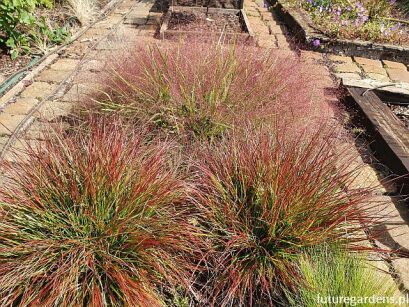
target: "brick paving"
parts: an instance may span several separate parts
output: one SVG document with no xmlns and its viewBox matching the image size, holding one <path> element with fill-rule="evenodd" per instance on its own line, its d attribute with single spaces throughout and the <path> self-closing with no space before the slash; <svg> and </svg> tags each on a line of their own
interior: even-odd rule
<svg viewBox="0 0 409 307">
<path fill-rule="evenodd" d="M 158 28 L 162 13 L 153 11 L 154 0 L 137 1 L 133 0 L 124 0 L 105 18 L 99 21 L 75 42 L 64 49 L 56 60 L 35 76 L 22 92 L 14 97 L 0 98 L 2 109 L 0 116 L 0 150 L 8 143 L 15 149 L 21 149 L 21 142 L 10 142 L 9 138 L 17 128 L 30 127 L 24 131 L 17 131 L 22 138 L 31 142 L 41 142 L 44 129 L 49 129 L 60 117 L 69 115 L 74 101 L 90 92 L 89 81 L 95 80 L 92 75 L 104 69 L 106 60 L 113 52 L 118 52 L 136 42 L 143 44 L 158 41 L 153 37 Z M 316 90 L 327 99 L 317 102 L 317 108 L 321 111 L 320 115 L 335 118 L 331 105 L 339 102 L 333 90 L 337 89 L 337 84 L 333 81 L 332 74 L 346 82 L 370 87 L 389 82 L 399 85 L 399 90 L 409 91 L 409 73 L 405 65 L 388 61 L 380 61 L 331 55 L 327 56 L 309 51 L 301 51 L 298 58 L 311 68 L 311 74 L 315 74 L 320 81 Z M 370 164 L 366 164 L 364 171 L 351 183 L 351 187 L 374 186 L 381 200 L 376 208 L 382 215 L 386 206 L 389 218 L 383 225 L 388 235 L 387 239 L 377 244 L 391 248 L 401 247 L 409 249 L 409 228 L 401 207 L 395 200 L 383 194 L 388 193 L 388 188 L 379 185 L 378 175 Z M 288 37 L 285 27 L 272 12 L 265 8 L 263 0 L 246 0 L 244 6 L 248 19 L 256 37 L 257 44 L 263 48 L 276 50 L 278 54 L 295 56 L 295 52 L 291 49 L 291 41 Z M 409 289 L 409 259 L 396 259 L 391 262 L 398 272 L 406 289 Z M 13 157 L 8 150 L 3 158 L 11 161 Z M 365 163 L 358 158 L 352 163 Z M 399 235 L 394 225 L 400 225 Z M 331 63 L 329 67 L 325 64 L 328 59 Z M 29 120 L 25 123 L 29 115 Z"/>
<path fill-rule="evenodd" d="M 350 57 L 334 55 L 328 55 L 328 59 L 330 60 L 332 72 L 342 81 L 344 85 L 368 88 L 373 88 L 388 85 L 387 87 L 383 87 L 381 90 L 409 95 L 409 74 L 408 67 L 401 63 L 383 60 L 376 60 L 359 57 Z"/>
</svg>

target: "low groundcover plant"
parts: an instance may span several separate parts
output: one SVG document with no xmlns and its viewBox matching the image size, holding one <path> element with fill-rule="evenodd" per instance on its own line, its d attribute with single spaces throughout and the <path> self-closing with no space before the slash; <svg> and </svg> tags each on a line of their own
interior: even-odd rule
<svg viewBox="0 0 409 307">
<path fill-rule="evenodd" d="M 142 138 L 143 131 L 129 131 L 118 124 L 95 121 L 87 134 L 80 133 L 64 138 L 51 136 L 44 144 L 28 150 L 28 161 L 22 160 L 15 164 L 5 164 L 2 169 L 7 178 L 0 190 L 0 305 L 38 306 L 157 306 L 165 304 L 166 295 L 187 287 L 191 273 L 192 257 L 201 249 L 196 245 L 195 228 L 189 221 L 190 211 L 189 186 L 179 173 L 177 165 L 172 163 L 167 153 L 169 145 L 159 142 L 145 143 Z"/>
</svg>

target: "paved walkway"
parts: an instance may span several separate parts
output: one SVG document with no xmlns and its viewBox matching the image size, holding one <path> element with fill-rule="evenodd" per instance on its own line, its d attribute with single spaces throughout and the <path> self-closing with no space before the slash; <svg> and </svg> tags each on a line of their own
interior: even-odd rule
<svg viewBox="0 0 409 307">
<path fill-rule="evenodd" d="M 108 16 L 94 25 L 75 42 L 63 50 L 60 54 L 49 57 L 42 66 L 42 70 L 23 81 L 21 91 L 10 93 L 0 99 L 0 149 L 5 160 L 13 160 L 10 148 L 17 149 L 23 147 L 22 142 L 17 142 L 17 138 L 24 139 L 30 142 L 42 142 L 42 129 L 47 129 L 54 124 L 60 122 L 61 117 L 69 115 L 74 101 L 81 95 L 88 94 L 94 75 L 105 68 L 105 60 L 113 51 L 118 52 L 123 48 L 137 43 L 160 42 L 153 37 L 159 25 L 162 13 L 152 0 L 123 0 Z M 325 66 L 326 58 L 322 54 L 306 51 L 302 51 L 299 57 L 306 65 L 310 65 L 312 74 L 316 75 L 319 81 L 316 89 L 319 96 L 326 98 L 317 102 L 317 106 L 323 116 L 335 118 L 331 105 L 338 102 L 334 91 L 338 87 L 331 74 L 331 69 L 335 69 L 339 77 L 356 78 L 366 76 L 379 78 L 383 76 L 392 79 L 409 81 L 408 73 L 405 67 L 396 63 L 375 61 L 357 58 L 328 57 L 335 62 L 329 67 Z M 270 11 L 264 7 L 264 0 L 245 0 L 245 8 L 251 26 L 256 35 L 259 46 L 268 49 L 274 49 L 281 55 L 295 55 L 286 36 L 286 29 Z M 377 187 L 379 214 L 385 214 L 385 211 L 380 212 L 386 205 L 390 217 L 387 223 L 382 226 L 387 234 L 382 242 L 377 242 L 378 246 L 393 248 L 409 248 L 408 210 L 391 198 L 384 195 L 387 191 L 384 187 Z M 350 185 L 354 187 L 375 186 L 379 184 L 378 175 L 370 165 L 366 164 L 364 172 Z M 396 269 L 406 289 L 409 289 L 409 259 L 392 260 L 390 269 Z M 365 162 L 358 159 L 350 164 Z"/>
<path fill-rule="evenodd" d="M 383 91 L 394 93 L 409 95 L 409 74 L 408 67 L 401 63 L 384 60 L 375 60 L 359 57 L 348 57 L 332 55 L 328 55 L 328 59 L 332 62 L 331 69 L 336 76 L 341 79 L 344 85 L 349 86 L 353 86 L 365 88 L 369 88 L 382 87 Z"/>
</svg>

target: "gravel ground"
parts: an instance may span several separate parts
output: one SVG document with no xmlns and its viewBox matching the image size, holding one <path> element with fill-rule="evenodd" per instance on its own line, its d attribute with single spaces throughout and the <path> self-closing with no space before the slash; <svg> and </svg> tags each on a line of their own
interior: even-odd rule
<svg viewBox="0 0 409 307">
<path fill-rule="evenodd" d="M 409 129 L 409 105 L 396 105 L 388 104 L 388 105 L 396 116 L 403 122 L 408 129 Z"/>
</svg>

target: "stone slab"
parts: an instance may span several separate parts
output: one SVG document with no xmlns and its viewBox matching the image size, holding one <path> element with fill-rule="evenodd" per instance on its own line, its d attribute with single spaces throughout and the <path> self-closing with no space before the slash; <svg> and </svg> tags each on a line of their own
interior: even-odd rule
<svg viewBox="0 0 409 307">
<path fill-rule="evenodd" d="M 40 73 L 40 74 L 36 79 L 36 80 L 45 82 L 58 83 L 62 82 L 65 78 L 69 76 L 70 72 L 69 71 L 61 70 L 47 69 Z"/>
<path fill-rule="evenodd" d="M 385 67 L 388 68 L 404 70 L 407 70 L 407 66 L 402 63 L 396 62 L 385 60 L 382 61 Z"/>
<path fill-rule="evenodd" d="M 12 134 L 20 123 L 24 120 L 26 116 L 24 115 L 13 115 L 6 113 L 1 113 L 0 116 L 0 136 L 7 136 Z"/>
<path fill-rule="evenodd" d="M 32 98 L 20 98 L 15 102 L 8 105 L 7 105 L 3 111 L 5 114 L 16 115 L 24 115 L 28 114 L 33 107 L 39 103 L 38 99 Z"/>
<path fill-rule="evenodd" d="M 44 82 L 38 82 L 36 81 L 23 90 L 20 96 L 23 98 L 31 98 L 42 99 L 50 95 L 56 87 L 57 86 Z"/>
<path fill-rule="evenodd" d="M 54 63 L 49 67 L 54 70 L 65 71 L 73 71 L 80 62 L 80 60 L 67 58 L 63 58 L 58 60 Z"/>
</svg>

